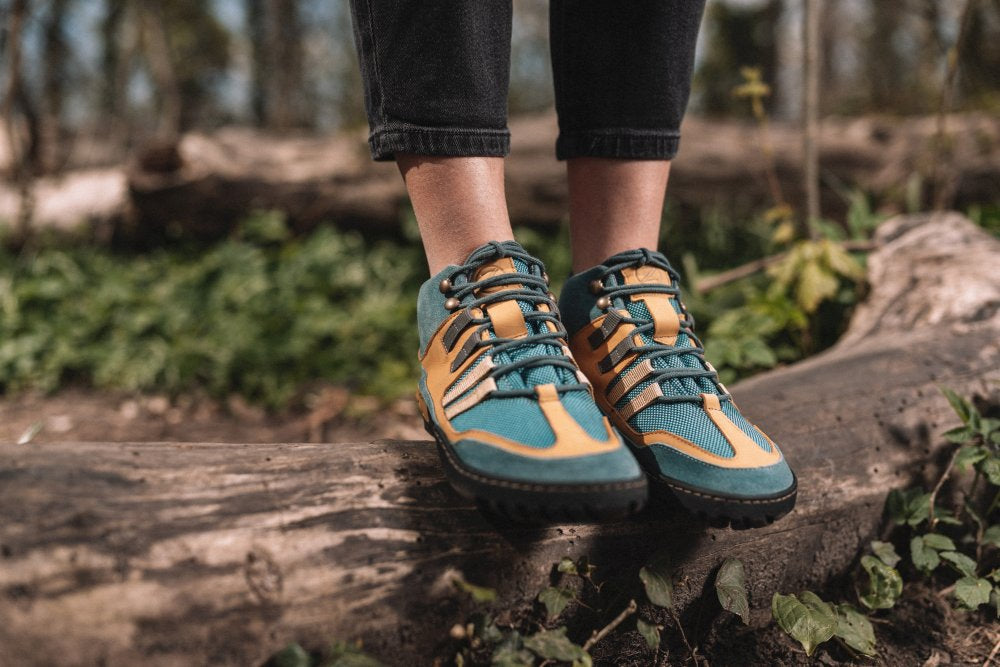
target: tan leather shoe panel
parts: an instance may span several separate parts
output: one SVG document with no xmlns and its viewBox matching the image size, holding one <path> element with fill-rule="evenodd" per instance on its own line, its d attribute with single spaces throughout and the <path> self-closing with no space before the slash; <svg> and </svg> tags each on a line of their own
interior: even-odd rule
<svg viewBox="0 0 1000 667">
<path fill-rule="evenodd" d="M 522 338 L 528 335 L 526 323 L 520 307 L 515 300 L 506 300 L 486 305 L 484 308 L 492 323 L 495 334 L 501 338 Z"/>
<path fill-rule="evenodd" d="M 671 302 L 674 297 L 668 294 L 657 293 L 633 294 L 632 301 L 644 301 L 655 325 L 653 337 L 657 342 L 668 345 L 675 345 L 680 327 L 679 317 Z M 653 283 L 670 285 L 671 281 L 668 272 L 658 267 L 647 265 L 639 267 L 622 269 L 622 275 L 626 285 L 646 284 Z"/>
<path fill-rule="evenodd" d="M 539 393 L 539 405 L 555 436 L 555 444 L 544 448 L 535 447 L 516 442 L 490 432 L 477 429 L 457 431 L 445 416 L 445 410 L 442 404 L 443 397 L 450 386 L 483 354 L 487 352 L 486 347 L 471 356 L 452 373 L 450 369 L 452 360 L 474 331 L 474 327 L 462 334 L 453 347 L 452 352 L 448 352 L 439 340 L 457 314 L 445 320 L 434 335 L 421 361 L 426 374 L 426 386 L 431 399 L 438 426 L 450 442 L 466 439 L 476 440 L 519 455 L 541 459 L 566 458 L 611 452 L 621 446 L 606 417 L 604 421 L 606 437 L 599 439 L 590 437 L 586 432 L 566 410 L 559 399 L 554 385 L 542 385 L 535 391 Z"/>
<path fill-rule="evenodd" d="M 593 350 L 588 338 L 596 331 L 600 329 L 606 315 L 602 315 L 580 329 L 570 340 L 569 346 L 576 361 L 590 379 L 595 389 L 595 393 L 599 399 L 604 397 L 609 385 L 615 377 L 634 361 L 634 355 L 627 355 L 608 373 L 602 374 L 599 369 L 599 363 L 623 340 L 631 336 L 636 346 L 642 345 L 641 337 L 633 333 L 635 325 L 623 323 L 597 348 Z M 628 316 L 627 311 L 619 310 L 623 315 Z"/>
</svg>

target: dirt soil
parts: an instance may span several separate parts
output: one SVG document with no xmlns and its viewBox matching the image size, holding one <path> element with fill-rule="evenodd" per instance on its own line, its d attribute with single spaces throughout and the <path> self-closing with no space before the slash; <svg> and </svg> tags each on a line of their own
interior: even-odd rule
<svg viewBox="0 0 1000 667">
<path fill-rule="evenodd" d="M 308 402 L 309 409 L 294 413 L 270 414 L 235 395 L 225 402 L 193 396 L 169 397 L 75 389 L 68 389 L 53 395 L 25 394 L 0 398 L 0 442 L 13 442 L 30 437 L 31 442 L 78 441 L 130 442 L 159 441 L 192 442 L 360 442 L 388 438 L 407 440 L 424 440 L 428 438 L 413 400 L 404 399 L 385 405 L 367 397 L 350 397 L 344 389 L 328 388 L 317 392 Z"/>
</svg>

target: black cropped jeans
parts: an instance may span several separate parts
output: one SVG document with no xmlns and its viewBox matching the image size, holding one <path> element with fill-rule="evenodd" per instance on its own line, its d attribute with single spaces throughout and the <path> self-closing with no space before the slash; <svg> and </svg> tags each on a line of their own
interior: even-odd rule
<svg viewBox="0 0 1000 667">
<path fill-rule="evenodd" d="M 392 160 L 396 152 L 448 156 L 506 156 L 510 149 L 507 111 L 512 11 L 511 0 L 351 0 L 353 22 L 363 79 L 373 159 Z M 550 0 L 550 43 L 559 131 L 555 152 L 558 159 L 586 156 L 643 159 L 671 159 L 678 150 L 680 124 L 688 101 L 696 40 L 705 0 Z"/>
</svg>

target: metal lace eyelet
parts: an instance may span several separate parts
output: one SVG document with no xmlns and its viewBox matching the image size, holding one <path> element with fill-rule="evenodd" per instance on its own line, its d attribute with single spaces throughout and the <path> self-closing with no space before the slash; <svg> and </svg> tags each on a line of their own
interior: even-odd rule
<svg viewBox="0 0 1000 667">
<path fill-rule="evenodd" d="M 452 311 L 459 307 L 461 304 L 460 300 L 454 297 L 450 297 L 444 302 L 444 306 L 447 310 Z"/>
<path fill-rule="evenodd" d="M 447 278 L 442 280 L 439 284 L 439 289 L 441 293 L 446 293 L 452 289 L 452 282 Z"/>
<path fill-rule="evenodd" d="M 593 280 L 589 285 L 591 293 L 595 294 L 599 294 L 604 291 L 604 286 L 601 280 Z"/>
<path fill-rule="evenodd" d="M 605 310 L 609 308 L 611 304 L 611 299 L 607 296 L 603 296 L 597 299 L 596 304 L 597 308 L 601 310 Z"/>
</svg>

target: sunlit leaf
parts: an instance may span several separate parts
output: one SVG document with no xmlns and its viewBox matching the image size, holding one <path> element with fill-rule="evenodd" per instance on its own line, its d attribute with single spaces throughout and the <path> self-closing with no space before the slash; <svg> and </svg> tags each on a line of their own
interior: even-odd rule
<svg viewBox="0 0 1000 667">
<path fill-rule="evenodd" d="M 971 404 L 951 389 L 944 387 L 939 387 L 940 391 L 946 398 L 953 409 L 962 421 L 964 423 L 968 424 L 974 409 Z"/>
<path fill-rule="evenodd" d="M 940 553 L 942 559 L 952 564 L 959 573 L 967 577 L 974 577 L 976 573 L 976 562 L 968 556 L 959 552 L 953 551 L 945 551 Z"/>
<path fill-rule="evenodd" d="M 457 577 L 453 580 L 453 584 L 460 590 L 470 595 L 475 602 L 482 603 L 494 602 L 496 598 L 496 593 L 495 589 L 475 585 L 468 582 L 461 577 Z"/>
<path fill-rule="evenodd" d="M 961 605 L 969 609 L 976 609 L 981 605 L 989 602 L 991 593 L 993 588 L 987 580 L 973 576 L 965 576 L 956 582 L 954 591 L 954 595 Z"/>
<path fill-rule="evenodd" d="M 894 547 L 891 543 L 879 541 L 873 541 L 871 544 L 872 551 L 880 560 L 890 567 L 895 567 L 898 563 L 901 560 Z"/>
<path fill-rule="evenodd" d="M 868 574 L 869 578 L 867 592 L 859 597 L 863 604 L 872 609 L 886 609 L 892 607 L 901 594 L 902 590 L 902 580 L 899 574 L 894 568 L 890 567 L 877 558 L 870 556 L 864 556 L 861 560 L 861 565 Z"/>
<path fill-rule="evenodd" d="M 553 630 L 542 630 L 523 640 L 523 646 L 542 658 L 571 662 L 577 661 L 589 667 L 592 663 L 590 656 L 579 646 L 566 637 L 566 627 L 560 627 Z"/>
<path fill-rule="evenodd" d="M 720 567 L 715 579 L 715 588 L 721 607 L 739 616 L 745 624 L 749 624 L 749 603 L 744 565 L 738 558 L 727 558 Z"/>
<path fill-rule="evenodd" d="M 550 622 L 559 616 L 569 603 L 575 599 L 575 595 L 573 591 L 566 588 L 548 587 L 538 594 L 538 600 L 546 607 L 547 619 Z"/>
<path fill-rule="evenodd" d="M 776 593 L 772 599 L 772 616 L 786 633 L 802 645 L 807 654 L 811 656 L 817 646 L 833 637 L 838 627 L 838 619 L 831 606 L 812 593 L 807 591 L 801 594 L 801 599 L 792 594 L 786 596 Z"/>
<path fill-rule="evenodd" d="M 867 618 L 851 605 L 846 604 L 836 606 L 837 626 L 834 634 L 845 642 L 853 650 L 870 657 L 874 657 L 876 641 L 872 624 Z"/>
<path fill-rule="evenodd" d="M 661 640 L 661 635 L 660 633 L 661 627 L 651 623 L 648 623 L 640 618 L 637 621 L 637 629 L 649 648 L 655 650 L 659 647 Z"/>
<path fill-rule="evenodd" d="M 940 558 L 936 550 L 926 545 L 924 536 L 916 536 L 911 539 L 910 546 L 911 559 L 913 563 L 917 568 L 926 573 L 932 572 L 940 563 Z"/>
</svg>

